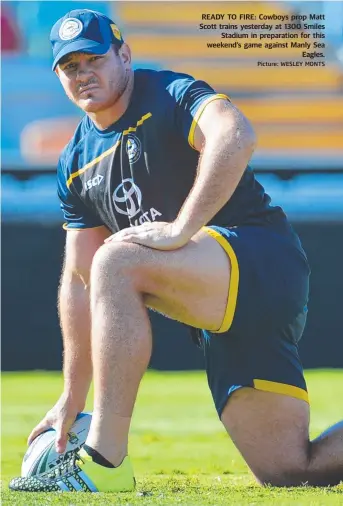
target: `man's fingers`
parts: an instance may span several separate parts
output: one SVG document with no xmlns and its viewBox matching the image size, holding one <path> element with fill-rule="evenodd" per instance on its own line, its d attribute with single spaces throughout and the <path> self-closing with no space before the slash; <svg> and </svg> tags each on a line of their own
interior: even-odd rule
<svg viewBox="0 0 343 506">
<path fill-rule="evenodd" d="M 131 236 L 128 234 L 124 234 L 118 233 L 120 234 L 115 234 L 106 239 L 105 240 L 104 242 L 106 243 L 118 241 L 125 240 L 123 239 L 127 240 L 128 236 L 129 237 Z"/>
<path fill-rule="evenodd" d="M 119 234 L 114 236 L 111 236 L 110 241 L 106 240 L 106 242 L 136 242 L 135 240 L 139 241 L 140 239 L 144 240 L 146 236 L 146 233 L 143 234 L 142 231 L 140 234 L 136 233 L 137 234 L 133 233 L 123 235 Z"/>
<path fill-rule="evenodd" d="M 72 421 L 71 421 L 67 423 L 64 422 L 56 426 L 56 431 L 55 448 L 58 453 L 62 453 L 65 451 L 68 440 L 68 430 L 69 432 L 71 425 L 72 427 Z"/>
<path fill-rule="evenodd" d="M 133 243 L 138 244 L 145 246 L 149 246 L 150 247 L 153 243 L 154 245 L 153 239 L 150 238 L 145 236 L 130 236 L 125 238 L 125 241 Z"/>
<path fill-rule="evenodd" d="M 35 438 L 43 432 L 50 428 L 51 428 L 51 424 L 47 420 L 43 420 L 33 429 L 28 438 L 27 442 L 28 446 L 32 443 Z"/>
<path fill-rule="evenodd" d="M 156 226 L 154 228 L 154 223 L 146 222 L 141 225 L 132 227 L 129 227 L 118 232 L 105 239 L 105 243 L 112 242 L 110 241 L 130 240 L 134 237 L 139 237 L 143 234 L 145 236 L 147 232 L 153 231 L 154 233 Z"/>
<path fill-rule="evenodd" d="M 68 439 L 67 434 L 67 432 L 61 432 L 56 434 L 55 447 L 57 453 L 62 453 L 65 451 Z"/>
</svg>

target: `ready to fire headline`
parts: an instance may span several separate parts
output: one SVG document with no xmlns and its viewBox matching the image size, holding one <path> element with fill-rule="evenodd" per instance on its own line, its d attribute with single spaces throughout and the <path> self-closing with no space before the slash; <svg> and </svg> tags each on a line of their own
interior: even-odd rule
<svg viewBox="0 0 343 506">
<path fill-rule="evenodd" d="M 266 30 L 279 29 L 292 30 L 296 29 L 311 30 L 325 30 L 325 24 L 320 24 L 317 22 L 325 20 L 325 14 L 293 15 L 261 14 L 257 15 L 253 14 L 202 14 L 202 20 L 213 21 L 219 21 L 224 22 L 227 20 L 236 22 L 245 21 L 254 21 L 258 20 L 264 22 L 261 24 L 240 24 L 241 31 L 248 30 Z M 203 23 L 199 23 L 199 30 L 218 30 L 216 29 L 234 30 L 238 30 L 238 24 L 231 24 L 213 23 L 209 24 Z M 278 25 L 272 24 L 267 24 L 268 21 L 281 22 L 285 22 L 287 23 Z M 305 21 L 315 21 L 314 24 L 305 23 Z"/>
<path fill-rule="evenodd" d="M 298 14 L 290 15 L 264 14 L 258 14 L 258 18 L 256 14 L 250 14 L 244 13 L 238 15 L 233 13 L 221 14 L 209 14 L 203 13 L 201 20 L 213 20 L 222 21 L 226 19 L 233 21 L 234 20 L 251 20 L 253 21 L 258 19 L 265 21 L 282 21 L 280 22 L 289 21 L 299 21 L 303 22 L 308 20 L 313 21 L 318 21 L 325 20 L 325 14 L 316 14 L 302 15 Z"/>
</svg>

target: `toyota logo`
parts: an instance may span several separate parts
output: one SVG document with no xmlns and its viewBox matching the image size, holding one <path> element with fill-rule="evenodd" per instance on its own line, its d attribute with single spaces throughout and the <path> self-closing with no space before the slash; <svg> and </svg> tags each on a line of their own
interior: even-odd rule
<svg viewBox="0 0 343 506">
<path fill-rule="evenodd" d="M 127 215 L 130 219 L 134 217 L 139 213 L 141 209 L 142 197 L 142 193 L 138 186 L 134 183 L 132 179 L 128 178 L 123 180 L 121 184 L 114 190 L 113 196 L 113 200 L 116 211 L 121 214 Z"/>
</svg>

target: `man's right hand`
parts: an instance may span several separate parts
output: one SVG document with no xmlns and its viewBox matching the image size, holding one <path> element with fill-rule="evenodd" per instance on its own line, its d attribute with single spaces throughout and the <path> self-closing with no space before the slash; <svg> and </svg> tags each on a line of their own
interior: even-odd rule
<svg viewBox="0 0 343 506">
<path fill-rule="evenodd" d="M 28 445 L 30 445 L 37 436 L 50 428 L 54 428 L 56 431 L 56 435 L 55 448 L 58 453 L 62 453 L 65 451 L 68 439 L 67 434 L 75 420 L 78 413 L 84 408 L 77 404 L 63 393 L 57 402 L 49 412 L 45 416 L 41 422 L 34 428 L 28 438 Z"/>
</svg>

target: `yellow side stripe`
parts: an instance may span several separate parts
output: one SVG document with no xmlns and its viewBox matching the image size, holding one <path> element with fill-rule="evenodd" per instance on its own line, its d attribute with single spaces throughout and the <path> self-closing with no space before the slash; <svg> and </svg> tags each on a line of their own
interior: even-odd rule
<svg viewBox="0 0 343 506">
<path fill-rule="evenodd" d="M 120 140 L 115 143 L 115 145 L 110 148 L 94 159 L 88 163 L 83 167 L 77 171 L 71 174 L 67 182 L 68 189 L 74 178 L 78 177 L 88 169 L 92 167 L 103 159 L 108 156 L 116 150 L 119 145 L 120 145 L 121 141 Z M 139 126 L 141 126 L 145 120 L 149 119 L 152 115 L 151 113 L 147 113 L 139 120 L 137 122 L 135 127 L 130 127 L 126 130 L 123 131 L 123 135 L 126 135 L 131 132 L 135 132 Z"/>
<path fill-rule="evenodd" d="M 200 105 L 193 119 L 190 129 L 188 137 L 188 142 L 193 149 L 195 149 L 194 144 L 194 137 L 195 129 L 202 114 L 209 103 L 215 100 L 222 99 L 230 100 L 228 96 L 224 94 L 217 94 L 212 96 L 211 96 Z"/>
<path fill-rule="evenodd" d="M 239 283 L 239 267 L 237 258 L 235 253 L 230 243 L 218 232 L 209 227 L 201 227 L 206 232 L 218 242 L 223 248 L 229 257 L 231 265 L 230 281 L 229 286 L 229 290 L 226 310 L 222 324 L 218 330 L 211 330 L 211 332 L 218 333 L 222 333 L 228 331 L 231 326 L 234 316 L 237 302 Z"/>
<path fill-rule="evenodd" d="M 67 185 L 68 189 L 71 184 L 73 179 L 79 176 L 87 170 L 106 157 L 116 150 L 118 146 L 119 146 L 121 141 L 117 141 L 115 145 L 110 148 L 94 159 L 88 163 L 83 167 L 77 171 L 71 174 L 71 175 L 67 181 Z"/>
<path fill-rule="evenodd" d="M 276 393 L 293 397 L 303 400 L 309 403 L 309 398 L 308 393 L 304 390 L 300 388 L 295 386 L 266 380 L 254 379 L 254 388 L 264 391 Z"/>
</svg>

